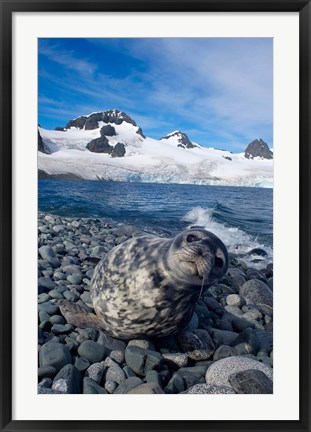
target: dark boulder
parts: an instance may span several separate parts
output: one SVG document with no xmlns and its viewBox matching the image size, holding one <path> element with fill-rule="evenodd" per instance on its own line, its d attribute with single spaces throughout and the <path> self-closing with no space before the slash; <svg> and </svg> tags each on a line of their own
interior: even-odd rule
<svg viewBox="0 0 311 432">
<path fill-rule="evenodd" d="M 88 117 L 86 116 L 81 116 L 69 121 L 66 126 L 66 129 L 68 129 L 72 127 L 75 127 L 82 130 L 85 125 L 86 121 Z"/>
</svg>

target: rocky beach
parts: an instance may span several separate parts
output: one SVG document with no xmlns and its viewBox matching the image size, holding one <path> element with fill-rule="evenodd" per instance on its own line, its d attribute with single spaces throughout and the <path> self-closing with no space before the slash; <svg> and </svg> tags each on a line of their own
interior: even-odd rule
<svg viewBox="0 0 311 432">
<path fill-rule="evenodd" d="M 231 253 L 228 271 L 220 281 L 205 289 L 197 303 L 194 315 L 187 327 L 180 333 L 162 338 L 126 340 L 116 339 L 91 328 L 81 329 L 68 324 L 58 308 L 59 301 L 65 299 L 75 302 L 88 311 L 93 312 L 90 294 L 90 283 L 96 265 L 113 247 L 143 231 L 138 226 L 116 223 L 110 219 L 72 218 L 39 212 L 38 221 L 38 352 L 39 357 L 38 380 L 38 393 L 43 394 L 251 394 L 273 394 L 273 264 L 269 263 L 259 270 L 258 263 L 266 251 L 259 249 L 251 253 L 258 256 L 252 268 L 251 262 Z M 166 230 L 155 228 L 153 233 L 165 237 L 171 236 Z"/>
</svg>

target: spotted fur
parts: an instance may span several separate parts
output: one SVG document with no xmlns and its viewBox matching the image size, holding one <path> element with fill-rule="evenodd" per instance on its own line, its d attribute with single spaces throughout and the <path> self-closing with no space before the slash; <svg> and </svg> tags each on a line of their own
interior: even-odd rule
<svg viewBox="0 0 311 432">
<path fill-rule="evenodd" d="M 176 332 L 186 325 L 191 318 L 202 287 L 207 286 L 218 280 L 226 273 L 228 260 L 227 250 L 223 243 L 214 234 L 202 229 L 192 229 L 183 232 L 173 239 L 160 238 L 152 235 L 146 235 L 135 237 L 124 242 L 112 249 L 97 265 L 91 283 L 91 297 L 96 315 L 90 314 L 88 318 L 84 311 L 80 312 L 69 301 L 63 301 L 60 307 L 63 314 L 68 321 L 79 327 L 94 327 L 105 331 L 115 337 L 126 339 L 143 336 L 165 336 Z"/>
</svg>

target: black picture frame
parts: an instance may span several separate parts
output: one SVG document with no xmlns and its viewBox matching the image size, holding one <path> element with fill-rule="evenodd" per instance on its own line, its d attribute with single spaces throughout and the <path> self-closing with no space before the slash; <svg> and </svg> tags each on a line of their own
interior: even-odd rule
<svg viewBox="0 0 311 432">
<path fill-rule="evenodd" d="M 1 135 L 0 152 L 1 174 L 0 179 L 0 243 L 0 326 L 0 423 L 1 431 L 68 431 L 72 430 L 99 431 L 188 431 L 192 430 L 205 431 L 283 431 L 311 431 L 310 422 L 310 308 L 310 180 L 311 112 L 310 108 L 311 92 L 311 57 L 310 53 L 311 41 L 310 35 L 311 9 L 310 1 L 293 0 L 196 0 L 191 2 L 182 0 L 157 1 L 129 0 L 84 0 L 66 1 L 22 0 L 18 1 L 0 0 L 1 24 L 1 114 L 0 131 Z M 300 420 L 294 421 L 137 421 L 12 421 L 12 319 L 12 228 L 12 61 L 12 16 L 14 12 L 90 12 L 104 11 L 124 12 L 131 11 L 154 12 L 198 12 L 202 11 L 225 12 L 299 12 L 300 46 L 299 50 L 300 64 L 300 134 L 299 157 L 300 197 L 299 256 L 300 297 L 299 316 L 300 332 L 299 336 L 300 348 Z"/>
</svg>

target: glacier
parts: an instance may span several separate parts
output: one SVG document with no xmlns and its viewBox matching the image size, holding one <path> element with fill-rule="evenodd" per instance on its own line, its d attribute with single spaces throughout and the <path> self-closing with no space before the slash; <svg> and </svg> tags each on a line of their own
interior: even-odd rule
<svg viewBox="0 0 311 432">
<path fill-rule="evenodd" d="M 97 128 L 89 130 L 82 128 L 72 127 L 62 130 L 50 130 L 39 127 L 39 132 L 45 145 L 49 148 L 50 154 L 38 152 L 38 169 L 46 175 L 71 175 L 78 178 L 90 180 L 123 181 L 129 182 L 168 183 L 207 185 L 273 187 L 273 160 L 262 159 L 258 158 L 252 159 L 245 158 L 243 153 L 233 153 L 229 151 L 204 147 L 194 142 L 192 147 L 184 145 L 186 135 L 179 131 L 175 131 L 158 140 L 140 135 L 137 125 L 124 121 L 120 124 L 113 124 L 117 135 L 107 137 L 110 145 L 114 146 L 118 143 L 124 144 L 126 151 L 124 157 L 113 157 L 106 153 L 94 153 L 85 148 L 91 140 L 101 137 L 100 129 L 107 124 L 99 120 Z"/>
</svg>

